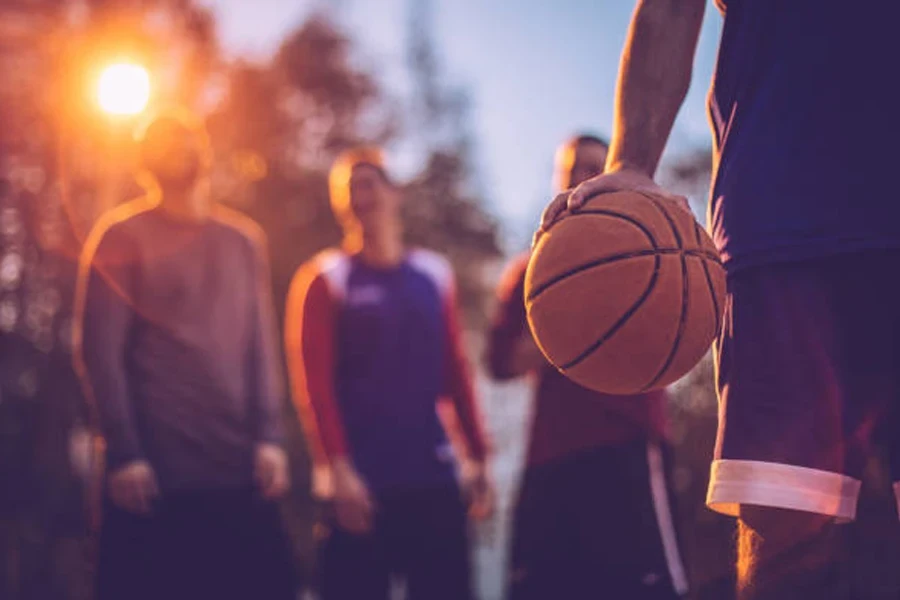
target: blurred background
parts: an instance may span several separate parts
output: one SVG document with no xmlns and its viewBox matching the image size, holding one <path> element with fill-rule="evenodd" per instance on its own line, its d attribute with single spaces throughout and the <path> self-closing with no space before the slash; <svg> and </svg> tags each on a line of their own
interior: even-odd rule
<svg viewBox="0 0 900 600">
<path fill-rule="evenodd" d="M 132 130 L 153 108 L 177 102 L 201 113 L 207 121 L 217 156 L 213 182 L 216 197 L 255 218 L 269 234 L 275 302 L 281 312 L 289 280 L 298 264 L 340 238 L 327 201 L 327 170 L 338 151 L 359 141 L 385 145 L 406 197 L 409 242 L 435 248 L 450 257 L 457 269 L 473 365 L 480 362 L 483 331 L 492 310 L 493 291 L 506 259 L 526 247 L 540 211 L 551 195 L 552 154 L 557 144 L 579 130 L 610 134 L 614 80 L 633 3 L 580 0 L 497 2 L 457 0 L 1 0 L 0 5 L 0 599 L 90 599 L 92 543 L 87 507 L 90 489 L 82 480 L 84 407 L 70 364 L 70 318 L 76 261 L 83 238 L 99 213 L 140 193 L 132 174 Z M 702 507 L 717 415 L 709 358 L 676 386 L 672 409 L 678 463 L 675 475 L 684 545 L 696 598 L 727 598 L 732 584 L 732 523 Z M 480 400 L 498 451 L 493 469 L 500 491 L 500 511 L 476 531 L 477 586 L 483 600 L 502 599 L 509 524 L 530 414 L 528 381 L 496 386 L 479 373 Z M 665 156 L 660 181 L 687 196 L 703 220 L 711 158 L 704 103 L 722 19 L 711 7 L 705 21 L 692 87 Z M 292 407 L 285 407 L 292 425 L 293 493 L 283 506 L 293 531 L 298 566 L 307 576 L 312 568 L 312 505 L 305 448 Z M 893 569 L 869 561 L 882 592 L 897 588 Z"/>
</svg>

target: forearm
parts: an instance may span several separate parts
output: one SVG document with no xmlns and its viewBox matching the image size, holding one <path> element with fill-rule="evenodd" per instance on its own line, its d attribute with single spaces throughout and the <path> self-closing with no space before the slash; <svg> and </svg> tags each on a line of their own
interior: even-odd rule
<svg viewBox="0 0 900 600">
<path fill-rule="evenodd" d="M 264 336 L 257 340 L 256 357 L 253 365 L 254 373 L 254 392 L 252 397 L 254 418 L 253 431 L 257 442 L 280 445 L 284 442 L 283 420 L 283 400 L 284 396 L 281 373 L 281 367 L 277 362 L 274 350 L 270 348 L 274 343 L 274 338 Z"/>
<path fill-rule="evenodd" d="M 127 304 L 103 276 L 90 270 L 89 263 L 82 268 L 76 287 L 75 309 L 73 319 L 74 344 L 73 349 L 74 368 L 81 384 L 81 388 L 95 426 L 99 428 L 105 440 L 108 467 L 113 469 L 126 463 L 144 458 L 143 449 L 139 439 L 125 365 L 125 350 L 131 319 L 131 311 Z"/>
<path fill-rule="evenodd" d="M 678 112 L 690 85 L 693 61 L 705 7 L 705 0 L 641 0 L 636 8 L 621 59 L 615 102 L 613 133 L 607 164 L 607 172 L 626 168 L 635 169 L 652 176 L 656 169 Z"/>
<path fill-rule="evenodd" d="M 257 431 L 257 442 L 270 444 L 281 445 L 284 443 L 284 432 L 281 424 L 282 414 L 280 401 L 276 400 L 277 396 L 269 396 L 267 400 L 259 407 L 259 417 Z"/>
<path fill-rule="evenodd" d="M 129 395 L 124 373 L 119 363 L 112 356 L 105 360 L 102 354 L 92 351 L 89 344 L 87 350 L 79 349 L 76 355 L 76 366 L 80 375 L 83 392 L 96 416 L 99 428 L 105 442 L 107 465 L 112 469 L 127 463 L 145 458 L 135 424 L 134 412 Z"/>
<path fill-rule="evenodd" d="M 295 394 L 297 401 L 297 409 L 304 432 L 314 454 L 319 462 L 334 463 L 341 460 L 348 460 L 348 450 L 343 428 L 343 424 L 336 406 L 331 401 L 313 401 L 310 397 L 310 392 L 305 389 Z"/>
<path fill-rule="evenodd" d="M 460 393 L 454 399 L 454 406 L 463 440 L 465 441 L 467 453 L 473 460 L 484 460 L 488 453 L 488 444 L 480 413 L 477 409 L 473 393 Z"/>
<path fill-rule="evenodd" d="M 260 443 L 277 444 L 283 443 L 283 430 L 282 426 L 284 395 L 284 381 L 281 363 L 278 358 L 277 343 L 277 327 L 274 306 L 271 293 L 272 284 L 268 257 L 264 235 L 261 232 L 253 247 L 254 273 L 256 292 L 251 310 L 254 318 L 254 326 L 251 341 L 249 368 L 251 380 L 251 400 L 255 419 L 253 424 L 256 441 Z"/>
<path fill-rule="evenodd" d="M 336 320 L 334 300 L 331 296 L 324 281 L 311 266 L 301 269 L 295 277 L 289 293 L 285 321 L 285 346 L 287 353 L 287 363 L 297 412 L 316 461 L 332 463 L 348 456 L 348 447 L 334 387 L 335 369 L 335 340 Z"/>
<path fill-rule="evenodd" d="M 275 349 L 274 319 L 269 316 L 267 311 L 263 311 L 264 315 L 260 318 L 251 367 L 253 371 L 254 394 L 253 398 L 256 422 L 254 432 L 259 443 L 282 444 L 284 436 L 282 423 L 284 394 L 282 368 L 278 361 Z"/>
<path fill-rule="evenodd" d="M 527 332 L 519 338 L 513 352 L 512 369 L 517 376 L 523 376 L 535 371 L 545 366 L 547 362 L 534 339 L 529 332 Z"/>
</svg>

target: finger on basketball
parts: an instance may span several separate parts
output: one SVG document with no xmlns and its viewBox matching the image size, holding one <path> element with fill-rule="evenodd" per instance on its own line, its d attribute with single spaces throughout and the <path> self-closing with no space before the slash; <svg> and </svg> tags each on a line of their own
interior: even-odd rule
<svg viewBox="0 0 900 600">
<path fill-rule="evenodd" d="M 561 220 L 532 253 L 526 275 L 525 296 L 529 326 L 544 356 L 568 377 L 583 386 L 604 393 L 630 395 L 664 387 L 682 376 L 703 357 L 721 326 L 725 287 L 724 267 L 712 241 L 677 197 L 632 191 L 602 193 L 591 198 L 582 208 Z"/>
<path fill-rule="evenodd" d="M 541 229 L 545 230 L 552 226 L 563 214 L 567 210 L 570 191 L 566 191 L 557 195 L 546 208 L 542 217 L 541 224 Z"/>
</svg>

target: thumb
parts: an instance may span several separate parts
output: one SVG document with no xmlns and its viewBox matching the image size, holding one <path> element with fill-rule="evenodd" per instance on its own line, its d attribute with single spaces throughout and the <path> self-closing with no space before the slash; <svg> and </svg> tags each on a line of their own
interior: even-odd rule
<svg viewBox="0 0 900 600">
<path fill-rule="evenodd" d="M 542 215 L 539 231 L 545 231 L 555 222 L 560 218 L 567 207 L 569 199 L 570 191 L 566 191 L 558 194 L 554 198 L 545 209 Z"/>
<path fill-rule="evenodd" d="M 612 176 L 607 175 L 587 180 L 576 187 L 569 197 L 568 208 L 573 212 L 582 207 L 587 201 L 595 196 L 606 192 L 615 191 L 616 187 L 613 183 Z"/>
</svg>

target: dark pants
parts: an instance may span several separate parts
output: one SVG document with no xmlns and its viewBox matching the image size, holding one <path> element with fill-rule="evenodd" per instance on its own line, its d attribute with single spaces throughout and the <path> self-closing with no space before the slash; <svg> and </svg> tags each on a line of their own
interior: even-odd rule
<svg viewBox="0 0 900 600">
<path fill-rule="evenodd" d="M 511 600 L 584 599 L 673 600 L 687 589 L 670 506 L 671 492 L 667 483 L 662 450 L 658 445 L 641 440 L 620 446 L 589 450 L 550 464 L 531 467 L 526 470 L 515 515 L 509 596 Z"/>
<path fill-rule="evenodd" d="M 337 524 L 331 507 L 326 505 L 323 521 L 325 535 L 320 550 L 321 593 L 323 600 L 386 600 L 389 596 L 391 576 L 405 579 L 408 600 L 469 600 L 472 596 L 466 512 L 457 487 L 448 486 L 443 488 L 382 494 L 377 499 L 378 510 L 373 533 L 363 536 L 355 535 L 341 529 Z"/>
<path fill-rule="evenodd" d="M 281 522 L 277 505 L 259 498 L 257 492 L 249 490 L 231 490 L 183 493 L 164 497 L 151 516 L 140 516 L 121 510 L 108 501 L 105 507 L 99 549 L 97 598 L 104 600 L 295 600 L 295 588 L 290 549 Z"/>
</svg>

